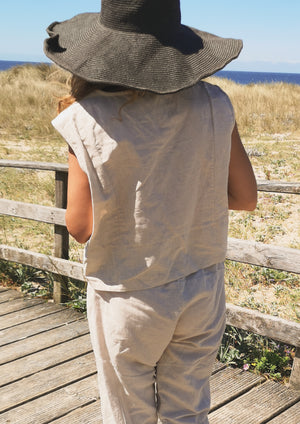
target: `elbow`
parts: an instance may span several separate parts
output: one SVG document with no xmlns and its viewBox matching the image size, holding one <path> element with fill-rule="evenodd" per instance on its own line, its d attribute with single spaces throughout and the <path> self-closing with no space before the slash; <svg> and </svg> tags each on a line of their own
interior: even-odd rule
<svg viewBox="0 0 300 424">
<path fill-rule="evenodd" d="M 85 244 L 89 239 L 91 235 L 92 234 L 87 234 L 83 232 L 71 232 L 67 226 L 68 231 L 73 238 L 79 243 L 81 244 Z"/>
<path fill-rule="evenodd" d="M 72 216 L 72 214 L 68 213 L 68 210 L 65 217 L 66 225 L 66 226 L 69 233 L 77 242 L 83 244 L 87 242 L 90 238 L 92 233 L 91 225 L 82 221 L 76 220 Z"/>
<path fill-rule="evenodd" d="M 257 205 L 257 196 L 256 194 L 255 198 L 251 199 L 253 200 L 249 202 L 248 207 L 246 210 L 249 211 L 254 211 L 256 209 Z"/>
<path fill-rule="evenodd" d="M 229 194 L 228 199 L 228 201 L 229 209 L 234 210 L 254 211 L 256 209 L 257 203 L 257 194 L 256 192 L 251 195 L 251 196 L 236 198 Z"/>
<path fill-rule="evenodd" d="M 241 209 L 242 210 L 249 211 L 253 211 L 255 210 L 257 205 L 257 201 L 253 200 L 254 201 L 249 201 L 242 206 Z"/>
<path fill-rule="evenodd" d="M 91 237 L 91 233 L 81 229 L 75 228 L 72 227 L 74 226 L 67 225 L 67 229 L 69 233 L 77 242 L 81 244 L 85 244 L 89 239 Z"/>
</svg>

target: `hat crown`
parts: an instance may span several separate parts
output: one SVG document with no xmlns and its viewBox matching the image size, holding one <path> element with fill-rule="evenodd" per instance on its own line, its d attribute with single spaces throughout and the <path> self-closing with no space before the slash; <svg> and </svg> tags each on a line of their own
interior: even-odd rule
<svg viewBox="0 0 300 424">
<path fill-rule="evenodd" d="M 164 34 L 172 32 L 177 29 L 181 22 L 180 0 L 102 0 L 101 5 L 100 21 L 102 25 L 115 30 L 131 32 L 157 34 Z"/>
</svg>

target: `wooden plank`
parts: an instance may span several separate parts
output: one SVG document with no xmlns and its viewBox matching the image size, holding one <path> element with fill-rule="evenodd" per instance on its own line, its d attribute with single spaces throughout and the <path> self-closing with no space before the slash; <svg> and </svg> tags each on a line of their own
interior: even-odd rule
<svg viewBox="0 0 300 424">
<path fill-rule="evenodd" d="M 291 272 L 300 273 L 300 250 L 268 245 L 261 243 L 252 242 L 244 240 L 238 240 L 230 238 L 228 244 L 227 258 L 232 260 L 249 263 L 262 266 L 265 266 L 276 269 L 282 269 Z M 4 245 L 0 245 L 0 259 L 16 262 L 35 267 L 36 268 L 63 275 L 80 280 L 84 280 L 82 264 L 61 259 L 29 251 L 23 249 L 19 249 Z"/>
<path fill-rule="evenodd" d="M 300 273 L 300 249 L 296 249 L 278 246 L 269 245 L 262 243 L 245 240 L 241 240 L 232 238 L 228 238 L 228 243 L 226 257 L 228 259 L 240 262 L 257 265 L 270 268 L 282 270 L 295 273 Z"/>
<path fill-rule="evenodd" d="M 57 163 L 43 162 L 26 161 L 8 160 L 2 160 L 4 159 L 0 160 L 0 166 L 5 167 L 19 168 L 26 169 L 40 170 L 47 171 L 53 171 L 68 172 L 68 165 L 66 164 Z"/>
<path fill-rule="evenodd" d="M 42 351 L 48 348 L 70 340 L 75 339 L 80 336 L 89 333 L 88 323 L 86 319 L 82 319 L 65 323 L 65 315 L 60 316 L 60 321 L 56 322 L 54 328 L 47 328 L 46 331 L 33 335 L 29 337 L 1 347 L 0 364 L 4 364 L 8 362 L 15 361 L 20 358 Z"/>
<path fill-rule="evenodd" d="M 246 308 L 230 304 L 226 304 L 226 320 L 227 324 L 258 334 L 295 346 L 300 346 L 300 324 L 298 323 L 286 320 Z"/>
<path fill-rule="evenodd" d="M 278 193 L 295 194 L 299 194 L 300 192 L 300 183 L 298 182 L 291 182 L 275 181 L 263 180 L 259 180 L 258 179 L 257 184 L 258 191 L 269 192 Z"/>
<path fill-rule="evenodd" d="M 54 242 L 55 256 L 61 258 L 65 259 L 69 259 L 69 235 L 64 223 L 61 225 L 55 225 L 54 238 Z M 55 172 L 55 204 L 56 208 L 65 209 L 67 208 L 67 198 L 68 176 L 65 172 Z"/>
<path fill-rule="evenodd" d="M 279 415 L 275 418 L 270 421 L 268 421 L 268 424 L 299 424 L 300 422 L 300 402 L 297 402 L 297 403 Z"/>
<path fill-rule="evenodd" d="M 213 368 L 212 374 L 214 374 L 226 368 L 227 366 L 227 365 L 218 361 L 215 361 Z"/>
<path fill-rule="evenodd" d="M 69 234 L 66 227 L 59 225 L 54 225 L 54 256 L 64 259 L 69 259 Z M 67 196 L 68 178 L 68 174 L 63 172 L 55 171 L 55 207 L 62 208 L 66 209 L 67 205 Z M 62 278 L 58 279 L 54 279 L 53 286 L 53 298 L 56 303 L 63 303 L 67 300 L 68 294 L 68 286 L 64 280 Z"/>
<path fill-rule="evenodd" d="M 300 393 L 286 388 L 284 385 L 271 381 L 267 381 L 266 383 L 254 388 L 245 394 L 209 414 L 209 418 L 210 424 L 262 424 L 267 422 L 275 416 L 282 412 L 300 400 Z"/>
<path fill-rule="evenodd" d="M 16 290 L 10 290 L 8 291 L 4 291 L 0 293 L 0 304 L 6 302 L 8 302 L 15 299 L 23 298 L 24 296 L 25 295 Z"/>
<path fill-rule="evenodd" d="M 77 409 L 57 420 L 55 420 L 55 424 L 81 424 L 85 423 L 92 424 L 102 424 L 101 412 L 101 408 L 100 401 L 97 401 L 85 406 Z"/>
<path fill-rule="evenodd" d="M 83 379 L 60 389 L 10 410 L 0 415 L 0 423 L 3 424 L 9 423 L 18 424 L 42 424 L 49 423 L 63 416 L 71 411 L 91 403 L 98 399 L 97 377 L 94 374 L 93 376 Z"/>
<path fill-rule="evenodd" d="M 50 317 L 47 315 L 38 320 L 30 321 L 7 329 L 0 332 L 0 347 L 10 343 L 13 343 L 19 340 L 23 340 L 34 335 L 63 325 L 70 322 L 75 321 L 82 319 L 82 315 L 72 310 L 64 308 L 56 313 L 53 313 Z"/>
<path fill-rule="evenodd" d="M 18 380 L 41 371 L 58 365 L 63 362 L 68 361 L 82 355 L 92 352 L 92 348 L 89 334 L 87 334 L 60 344 L 16 360 L 12 363 L 5 364 L 0 367 L 0 373 L 1 377 L 0 382 L 0 387 L 4 386 Z"/>
<path fill-rule="evenodd" d="M 45 300 L 37 298 L 19 298 L 21 299 L 17 299 L 6 302 L 1 304 L 0 309 L 0 316 L 6 315 L 14 312 L 22 310 L 41 303 L 45 303 Z"/>
<path fill-rule="evenodd" d="M 31 266 L 35 268 L 61 275 L 67 276 L 78 280 L 85 281 L 83 271 L 83 267 L 81 263 L 74 262 L 42 254 L 8 246 L 4 245 L 0 245 L 0 259 L 2 259 L 14 262 L 21 263 L 25 265 Z"/>
<path fill-rule="evenodd" d="M 300 192 L 300 183 L 298 182 L 289 182 L 262 180 L 258 180 L 257 183 L 258 191 L 273 192 L 281 193 L 294 194 L 299 194 Z"/>
<path fill-rule="evenodd" d="M 3 292 L 10 290 L 6 287 L 0 286 L 0 295 L 2 291 Z"/>
<path fill-rule="evenodd" d="M 55 207 L 42 206 L 37 204 L 32 204 L 23 202 L 4 199 L 0 199 L 0 214 L 12 216 L 20 218 L 28 219 L 36 221 L 43 222 L 50 224 L 56 224 L 64 226 L 65 224 L 65 210 Z"/>
<path fill-rule="evenodd" d="M 89 353 L 79 357 L 55 366 L 55 367 L 45 370 L 39 372 L 23 379 L 12 383 L 0 388 L 0 395 L 1 401 L 0 408 L 0 412 L 3 412 L 27 402 L 35 398 L 49 393 L 81 379 L 92 375 L 96 373 L 96 367 L 93 353 Z"/>
<path fill-rule="evenodd" d="M 2 330 L 22 324 L 31 321 L 38 319 L 47 315 L 51 321 L 51 314 L 59 312 L 64 308 L 57 305 L 43 302 L 45 303 L 35 305 L 28 309 L 23 309 L 11 314 L 0 317 L 0 330 Z"/>
<path fill-rule="evenodd" d="M 58 171 L 68 173 L 68 165 L 59 163 L 38 162 L 28 161 L 5 160 L 1 159 L 0 162 L 0 166 L 7 167 L 28 169 L 39 170 Z M 297 194 L 300 193 L 300 183 L 296 182 L 268 181 L 270 180 L 258 180 L 257 183 L 259 192 L 260 191 L 275 192 Z"/>
<path fill-rule="evenodd" d="M 228 367 L 223 370 L 211 376 L 210 381 L 212 397 L 211 404 L 211 411 L 216 409 L 234 399 L 253 388 L 255 386 L 261 383 L 266 379 L 261 376 L 257 375 L 253 373 L 247 372 L 237 368 L 235 369 Z"/>
<path fill-rule="evenodd" d="M 276 269 L 282 269 L 291 272 L 300 273 L 300 249 L 292 249 L 275 246 L 270 246 L 259 243 L 242 240 L 236 240 L 231 238 L 229 240 L 227 256 L 228 259 L 249 263 L 257 265 L 270 267 Z M 33 252 L 4 245 L 0 245 L 0 259 L 16 262 L 54 273 L 59 274 L 84 281 L 83 268 L 81 264 Z"/>
<path fill-rule="evenodd" d="M 300 391 L 300 347 L 298 346 L 296 350 L 295 355 L 293 362 L 293 365 L 289 382 L 289 385 L 292 389 Z"/>
</svg>

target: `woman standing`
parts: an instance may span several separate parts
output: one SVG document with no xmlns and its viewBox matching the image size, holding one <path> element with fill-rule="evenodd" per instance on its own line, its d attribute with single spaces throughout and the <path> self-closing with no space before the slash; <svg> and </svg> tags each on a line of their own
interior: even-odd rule
<svg viewBox="0 0 300 424">
<path fill-rule="evenodd" d="M 81 243 L 87 242 L 84 262 L 88 288 L 88 318 L 98 372 L 103 424 L 154 424 L 158 422 L 173 424 L 193 423 L 207 424 L 210 404 L 209 379 L 225 325 L 224 263 L 227 241 L 228 208 L 253 210 L 256 205 L 256 181 L 251 166 L 239 137 L 231 104 L 225 93 L 218 87 L 201 81 L 237 57 L 242 47 L 241 40 L 225 39 L 181 24 L 179 0 L 102 0 L 101 13 L 84 13 L 62 23 L 55 22 L 48 27 L 49 38 L 45 42 L 45 52 L 50 59 L 72 73 L 71 94 L 59 102 L 60 114 L 52 123 L 69 144 L 69 179 L 66 221 L 69 232 Z"/>
</svg>

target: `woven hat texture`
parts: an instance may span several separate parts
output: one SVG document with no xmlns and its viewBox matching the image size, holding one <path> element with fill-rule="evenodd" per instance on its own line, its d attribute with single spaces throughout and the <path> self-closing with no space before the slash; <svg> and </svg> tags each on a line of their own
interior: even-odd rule
<svg viewBox="0 0 300 424">
<path fill-rule="evenodd" d="M 210 75 L 221 69 L 238 56 L 242 48 L 242 41 L 229 38 L 224 38 L 202 31 L 181 24 L 180 4 L 179 0 L 102 0 L 100 13 L 83 13 L 63 22 L 54 22 L 47 29 L 49 37 L 44 41 L 44 50 L 46 55 L 59 66 L 82 78 L 92 82 L 112 84 L 151 91 L 161 94 L 175 92 L 193 85 L 201 79 Z"/>
</svg>

